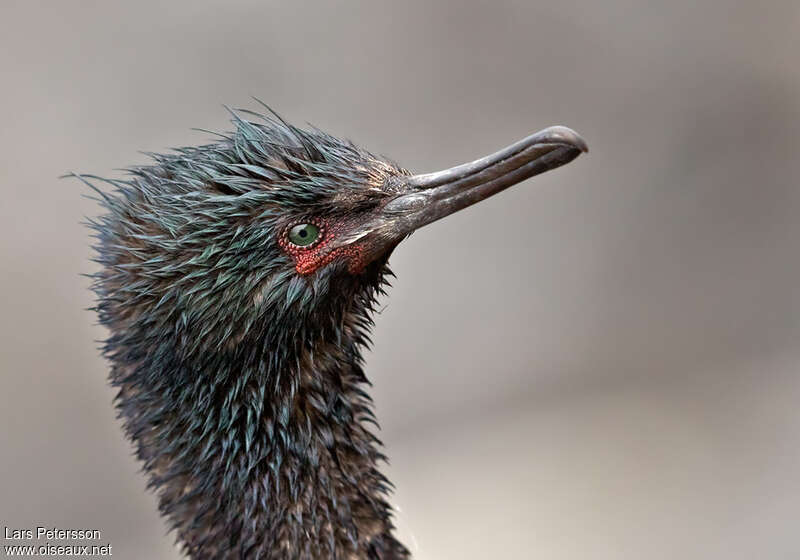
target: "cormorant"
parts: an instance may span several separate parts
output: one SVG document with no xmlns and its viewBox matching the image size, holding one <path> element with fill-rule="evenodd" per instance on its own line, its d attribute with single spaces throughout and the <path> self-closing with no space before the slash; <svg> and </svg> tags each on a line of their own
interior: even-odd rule
<svg viewBox="0 0 800 560">
<path fill-rule="evenodd" d="M 151 154 L 152 164 L 129 169 L 127 180 L 107 180 L 114 188 L 110 194 L 96 189 L 107 214 L 92 221 L 100 270 L 92 279 L 100 322 L 111 332 L 102 349 L 111 366 L 110 381 L 118 390 L 115 405 L 166 517 L 185 554 L 194 559 L 408 559 L 407 549 L 394 537 L 388 483 L 377 467 L 385 458 L 368 424 L 375 423 L 362 364 L 377 296 L 384 293 L 390 271 L 386 263 L 395 246 L 416 229 L 488 197 L 520 181 L 565 164 L 587 150 L 585 142 L 568 127 L 549 127 L 484 158 L 439 172 L 414 175 L 391 162 L 316 129 L 306 130 L 290 125 L 270 110 L 268 117 L 247 111 L 232 112 L 235 131 L 206 146 L 181 148 L 168 155 Z M 82 176 L 89 186 L 98 176 Z"/>
</svg>

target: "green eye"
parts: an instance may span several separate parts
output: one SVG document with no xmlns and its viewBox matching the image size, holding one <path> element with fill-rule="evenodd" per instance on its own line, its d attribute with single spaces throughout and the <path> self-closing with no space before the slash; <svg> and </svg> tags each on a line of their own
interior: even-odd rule
<svg viewBox="0 0 800 560">
<path fill-rule="evenodd" d="M 319 228 L 312 224 L 305 223 L 293 226 L 288 233 L 288 239 L 294 245 L 303 247 L 312 244 L 318 239 L 320 232 Z"/>
</svg>

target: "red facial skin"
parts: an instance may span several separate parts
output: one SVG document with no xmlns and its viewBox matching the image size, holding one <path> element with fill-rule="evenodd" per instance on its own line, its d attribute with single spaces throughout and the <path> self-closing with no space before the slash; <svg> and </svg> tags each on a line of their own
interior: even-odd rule
<svg viewBox="0 0 800 560">
<path fill-rule="evenodd" d="M 296 271 L 301 275 L 308 275 L 338 259 L 345 259 L 348 264 L 348 271 L 352 274 L 360 274 L 368 263 L 366 244 L 357 242 L 345 246 L 331 247 L 332 243 L 344 229 L 344 224 L 327 220 L 310 219 L 302 222 L 292 222 L 282 233 L 279 240 L 280 247 L 294 259 Z M 319 238 L 309 246 L 298 246 L 291 243 L 288 239 L 288 231 L 298 223 L 310 223 L 318 227 L 320 231 Z"/>
</svg>

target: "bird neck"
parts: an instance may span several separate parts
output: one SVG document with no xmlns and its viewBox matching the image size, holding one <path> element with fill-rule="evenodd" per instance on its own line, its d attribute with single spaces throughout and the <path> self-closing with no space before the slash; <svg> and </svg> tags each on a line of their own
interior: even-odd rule
<svg viewBox="0 0 800 560">
<path fill-rule="evenodd" d="M 360 348 L 367 334 L 361 331 L 367 314 L 347 314 L 335 328 L 318 330 L 317 338 L 242 340 L 236 346 L 187 360 L 174 356 L 141 361 L 132 366 L 117 363 L 111 377 L 120 388 L 118 406 L 159 496 L 160 505 L 192 558 L 244 557 L 279 558 L 408 558 L 407 550 L 392 536 L 391 509 L 385 498 L 390 485 L 376 467 L 384 457 L 379 450 L 380 443 L 366 425 L 375 421 L 364 385 L 367 381 L 361 366 Z"/>
</svg>

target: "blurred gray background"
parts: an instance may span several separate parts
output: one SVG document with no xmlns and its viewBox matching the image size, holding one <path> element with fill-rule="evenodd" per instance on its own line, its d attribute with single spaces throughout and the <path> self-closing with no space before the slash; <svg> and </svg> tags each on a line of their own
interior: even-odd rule
<svg viewBox="0 0 800 560">
<path fill-rule="evenodd" d="M 89 232 L 78 222 L 99 212 L 79 183 L 55 179 L 68 170 L 118 176 L 117 168 L 146 161 L 138 150 L 158 151 L 210 138 L 189 128 L 229 129 L 222 103 L 255 109 L 251 94 L 264 99 L 290 120 L 345 136 L 420 173 L 479 157 L 550 124 L 565 124 L 584 134 L 592 151 L 575 162 L 418 232 L 397 250 L 392 261 L 398 278 L 379 318 L 368 366 L 391 466 L 400 533 L 418 559 L 484 558 L 611 559 L 780 559 L 800 557 L 800 152 L 800 3 L 711 1 L 407 2 L 16 2 L 5 0 L 0 18 L 0 94 L 1 262 L 0 526 L 98 527 L 119 559 L 173 559 L 178 557 L 116 421 L 95 341 L 105 336 L 88 310 Z"/>
</svg>

